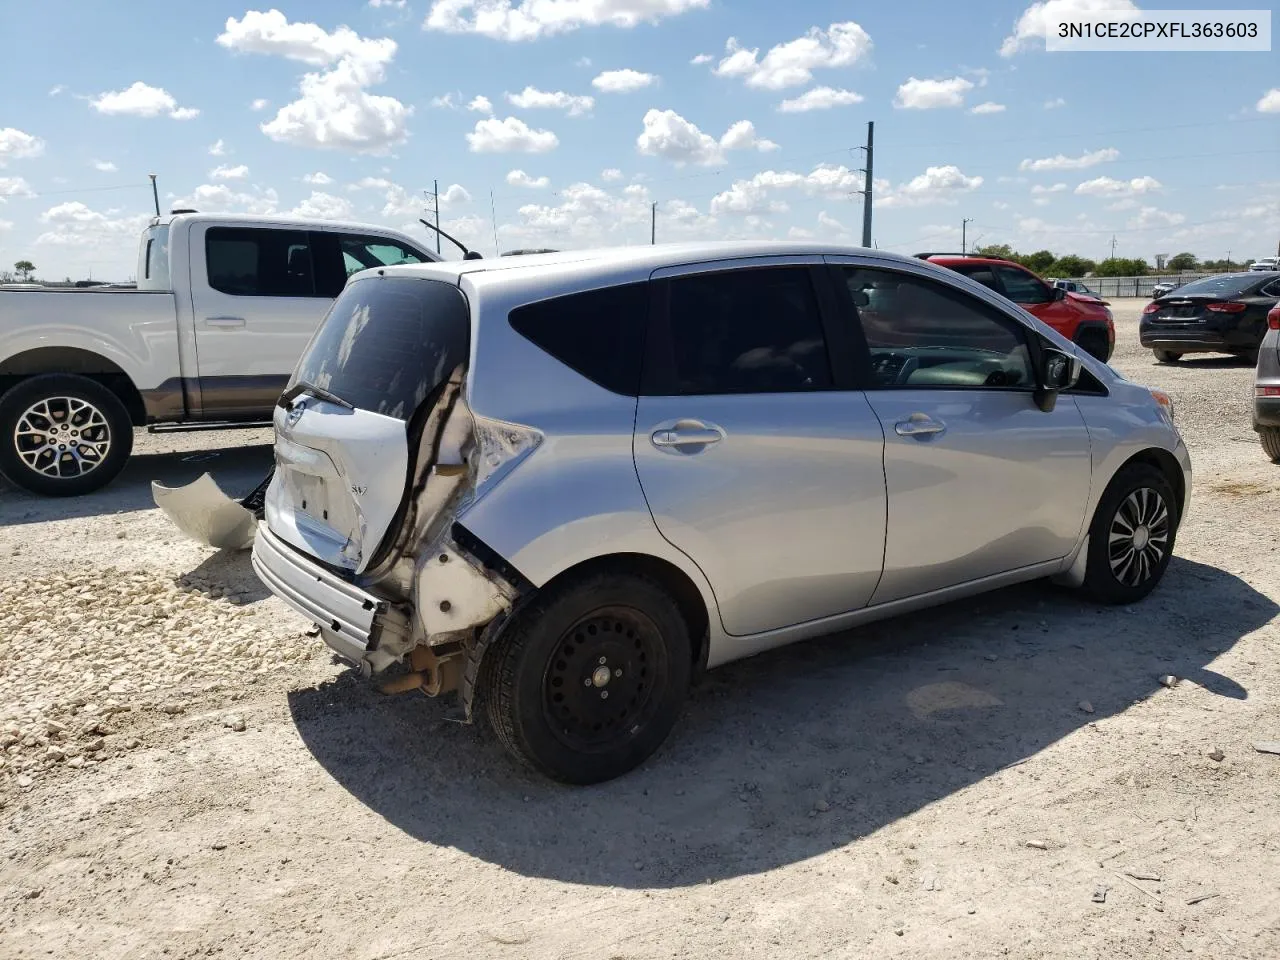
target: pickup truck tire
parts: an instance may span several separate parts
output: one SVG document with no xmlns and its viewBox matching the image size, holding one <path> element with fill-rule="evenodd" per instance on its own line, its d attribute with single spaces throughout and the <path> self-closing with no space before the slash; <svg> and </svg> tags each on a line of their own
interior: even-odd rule
<svg viewBox="0 0 1280 960">
<path fill-rule="evenodd" d="M 643 762 L 663 743 L 680 715 L 693 672 L 689 628 L 674 597 L 657 582 L 643 575 L 598 571 L 556 585 L 524 608 L 493 644 L 482 667 L 483 700 L 494 733 L 511 754 L 547 776 L 568 784 L 593 784 L 620 776 Z"/>
<path fill-rule="evenodd" d="M 1129 604 L 1144 598 L 1160 581 L 1172 557 L 1179 520 L 1178 507 L 1170 482 L 1161 470 L 1147 463 L 1133 463 L 1119 470 L 1101 497 L 1090 527 L 1084 591 L 1096 601 L 1109 604 Z"/>
<path fill-rule="evenodd" d="M 46 496 L 77 496 L 97 490 L 115 478 L 128 461 L 134 436 L 131 419 L 122 401 L 104 385 L 86 377 L 67 374 L 43 374 L 21 381 L 0 397 L 0 471 L 8 481 L 29 491 Z"/>
</svg>

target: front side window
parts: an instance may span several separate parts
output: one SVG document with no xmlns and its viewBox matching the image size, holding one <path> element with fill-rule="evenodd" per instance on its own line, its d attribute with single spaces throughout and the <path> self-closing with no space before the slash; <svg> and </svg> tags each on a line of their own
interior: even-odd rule
<svg viewBox="0 0 1280 960">
<path fill-rule="evenodd" d="M 832 374 L 818 305 L 807 267 L 781 267 L 738 270 L 681 277 L 670 280 L 669 317 L 677 395 L 704 395 L 742 393 L 780 393 L 832 389 Z"/>
<path fill-rule="evenodd" d="M 424 258 L 416 252 L 386 238 L 367 236 L 341 235 L 339 242 L 347 277 L 365 269 L 402 264 L 415 264 L 424 262 Z"/>
<path fill-rule="evenodd" d="M 265 228 L 213 227 L 207 231 L 205 244 L 208 282 L 212 289 L 232 296 L 284 297 L 316 297 L 311 251 L 306 232 Z"/>
<path fill-rule="evenodd" d="M 871 355 L 871 386 L 881 388 L 1033 388 L 1035 380 L 1024 328 L 969 295 L 920 277 L 880 269 L 844 268 L 845 280 Z"/>
<path fill-rule="evenodd" d="M 994 270 L 1004 288 L 1005 295 L 1011 300 L 1020 304 L 1038 304 L 1050 302 L 1053 297 L 1048 287 L 1037 277 L 1025 270 L 1013 266 L 995 265 Z"/>
</svg>

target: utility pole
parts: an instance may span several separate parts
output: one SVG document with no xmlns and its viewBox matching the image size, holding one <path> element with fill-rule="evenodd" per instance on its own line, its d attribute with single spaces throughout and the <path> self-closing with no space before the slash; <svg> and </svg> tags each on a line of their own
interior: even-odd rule
<svg viewBox="0 0 1280 960">
<path fill-rule="evenodd" d="M 872 243 L 873 178 L 874 121 L 869 121 L 867 125 L 867 141 L 865 147 L 864 189 L 862 193 L 864 203 L 863 216 L 862 247 L 870 247 Z"/>
<path fill-rule="evenodd" d="M 656 213 L 657 203 L 656 201 L 651 204 L 651 245 L 656 245 Z"/>
<path fill-rule="evenodd" d="M 428 196 L 433 199 L 434 203 L 435 218 L 434 223 L 437 228 L 440 226 L 439 203 L 438 180 L 433 180 L 433 191 L 429 193 L 424 190 L 424 195 Z M 441 241 L 440 234 L 437 229 L 436 233 L 436 251 L 439 255 L 441 251 Z"/>
<path fill-rule="evenodd" d="M 490 190 L 491 208 L 491 215 L 494 235 L 495 249 L 495 255 L 496 257 L 501 255 L 499 247 L 498 232 L 498 228 L 496 218 L 496 209 L 493 190 Z"/>
<path fill-rule="evenodd" d="M 974 221 L 972 218 L 962 218 L 962 254 L 967 254 L 967 245 L 966 241 L 967 235 L 967 224 Z"/>
<path fill-rule="evenodd" d="M 1231 251 L 1229 248 L 1228 252 L 1227 263 L 1227 267 L 1228 273 L 1232 271 Z"/>
<path fill-rule="evenodd" d="M 1111 254 L 1110 255 L 1111 259 L 1115 259 L 1115 251 L 1117 243 L 1117 240 L 1114 233 L 1110 243 Z"/>
<path fill-rule="evenodd" d="M 153 198 L 156 216 L 160 216 L 160 208 L 158 200 L 157 175 L 153 173 L 149 175 L 153 192 Z"/>
</svg>

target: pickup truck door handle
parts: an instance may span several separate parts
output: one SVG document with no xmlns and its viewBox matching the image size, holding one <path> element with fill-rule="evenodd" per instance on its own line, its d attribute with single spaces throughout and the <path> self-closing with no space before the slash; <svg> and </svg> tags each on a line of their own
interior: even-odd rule
<svg viewBox="0 0 1280 960">
<path fill-rule="evenodd" d="M 228 316 L 215 316 L 213 317 L 207 317 L 204 322 L 206 326 L 225 328 L 238 327 L 242 327 L 246 325 L 246 320 L 242 317 Z"/>
<path fill-rule="evenodd" d="M 908 437 L 925 437 L 943 433 L 946 429 L 946 424 L 940 420 L 936 420 L 923 413 L 913 413 L 906 420 L 898 421 L 895 425 L 895 431 L 899 436 Z"/>
<path fill-rule="evenodd" d="M 665 450 L 676 450 L 689 447 L 702 447 L 719 442 L 726 436 L 722 429 L 698 421 L 684 420 L 669 428 L 656 430 L 651 435 L 651 442 L 655 447 Z"/>
</svg>

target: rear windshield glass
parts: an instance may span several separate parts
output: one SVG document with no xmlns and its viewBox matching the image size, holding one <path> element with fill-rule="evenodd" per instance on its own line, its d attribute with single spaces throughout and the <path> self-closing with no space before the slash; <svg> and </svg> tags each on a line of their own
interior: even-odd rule
<svg viewBox="0 0 1280 960">
<path fill-rule="evenodd" d="M 350 283 L 335 302 L 300 361 L 292 382 L 304 381 L 329 391 L 357 408 L 407 421 L 428 396 L 449 378 L 456 366 L 467 363 L 470 341 L 468 304 L 458 287 L 441 281 L 375 276 Z"/>
<path fill-rule="evenodd" d="M 1248 289 L 1263 282 L 1257 276 L 1239 275 L 1222 275 L 1194 281 L 1176 289 L 1170 296 L 1214 296 L 1231 297 L 1240 295 Z"/>
</svg>

